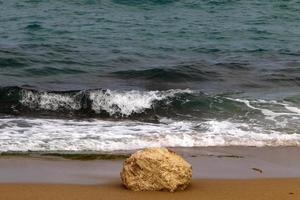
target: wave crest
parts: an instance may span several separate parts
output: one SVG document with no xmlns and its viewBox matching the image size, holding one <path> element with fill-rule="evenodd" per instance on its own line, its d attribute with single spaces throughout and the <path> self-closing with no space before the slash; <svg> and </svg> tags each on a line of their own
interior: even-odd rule
<svg viewBox="0 0 300 200">
<path fill-rule="evenodd" d="M 173 97 L 177 94 L 188 93 L 192 93 L 192 90 L 179 90 L 157 91 L 139 91 L 135 90 L 129 91 L 124 91 L 118 92 L 120 91 L 104 90 L 100 90 L 98 91 L 92 91 L 89 93 L 89 97 L 92 102 L 92 110 L 96 112 L 96 113 L 100 113 L 104 110 L 111 115 L 121 114 L 123 116 L 129 116 L 135 113 L 142 113 L 147 109 L 151 109 L 156 101 L 160 101 L 168 98 Z"/>
<path fill-rule="evenodd" d="M 164 91 L 143 91 L 133 90 L 129 91 L 103 90 L 72 91 L 68 92 L 51 92 L 39 91 L 24 89 L 13 89 L 13 90 L 6 91 L 5 95 L 10 99 L 5 101 L 8 105 L 4 107 L 13 107 L 19 111 L 27 111 L 25 110 L 40 112 L 46 111 L 48 113 L 63 113 L 65 112 L 75 114 L 77 113 L 113 117 L 129 117 L 136 114 L 141 114 L 149 110 L 153 110 L 157 102 L 166 101 L 162 104 L 167 104 L 172 102 L 172 98 L 174 98 L 178 95 L 192 94 L 195 91 L 175 89 Z M 0 103 L 1 105 L 1 98 Z"/>
<path fill-rule="evenodd" d="M 22 90 L 22 97 L 20 101 L 21 104 L 28 107 L 32 109 L 42 109 L 55 111 L 61 109 L 61 108 L 69 110 L 77 110 L 81 109 L 81 105 L 80 102 L 76 98 L 80 93 L 73 95 L 63 94 L 59 94 L 43 92 L 39 93 L 40 92 L 35 92 L 28 90 Z"/>
</svg>

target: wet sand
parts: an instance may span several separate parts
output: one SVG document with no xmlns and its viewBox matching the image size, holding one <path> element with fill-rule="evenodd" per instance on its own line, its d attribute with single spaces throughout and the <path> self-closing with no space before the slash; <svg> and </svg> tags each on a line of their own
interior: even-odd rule
<svg viewBox="0 0 300 200">
<path fill-rule="evenodd" d="M 66 200 L 73 199 L 155 199 L 225 199 L 300 199 L 300 147 L 276 147 L 270 148 L 240 147 L 211 147 L 209 148 L 178 148 L 174 149 L 192 164 L 193 168 L 193 179 L 191 187 L 187 191 L 171 194 L 164 192 L 132 192 L 123 188 L 120 183 L 119 174 L 123 160 L 92 160 L 88 161 L 70 160 L 55 158 L 4 157 L 0 157 L 0 199 L 11 200 L 44 199 L 62 199 Z"/>
</svg>

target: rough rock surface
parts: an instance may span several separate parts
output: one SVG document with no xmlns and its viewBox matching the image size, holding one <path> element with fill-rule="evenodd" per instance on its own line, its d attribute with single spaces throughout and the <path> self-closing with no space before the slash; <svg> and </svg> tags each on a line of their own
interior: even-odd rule
<svg viewBox="0 0 300 200">
<path fill-rule="evenodd" d="M 125 160 L 121 174 L 121 178 L 123 183 L 126 188 L 136 191 L 151 191 L 166 190 L 172 192 L 178 190 L 184 190 L 190 183 L 192 175 L 192 166 L 188 163 L 181 157 L 174 152 L 166 148 L 146 148 L 146 149 L 138 151 Z"/>
</svg>

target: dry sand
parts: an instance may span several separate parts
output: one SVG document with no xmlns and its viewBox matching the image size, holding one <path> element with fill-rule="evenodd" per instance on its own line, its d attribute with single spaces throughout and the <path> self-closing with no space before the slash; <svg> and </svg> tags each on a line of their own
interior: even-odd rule
<svg viewBox="0 0 300 200">
<path fill-rule="evenodd" d="M 126 190 L 118 183 L 113 184 L 99 185 L 62 185 L 40 184 L 0 184 L 0 199 L 3 200 L 107 200 L 132 200 L 136 199 L 147 200 L 158 200 L 162 199 L 167 200 L 175 199 L 186 200 L 194 199 L 215 200 L 300 200 L 300 179 L 265 179 L 243 180 L 209 180 L 194 180 L 192 184 L 188 190 L 181 192 L 170 193 L 166 192 L 134 192 Z"/>
<path fill-rule="evenodd" d="M 211 148 L 186 148 L 174 149 L 193 165 L 193 179 L 192 184 L 187 191 L 171 193 L 163 192 L 135 192 L 129 191 L 122 187 L 120 183 L 119 174 L 123 160 L 109 160 L 77 161 L 57 159 L 10 157 L 0 157 L 0 200 L 76 200 L 127 199 L 179 199 L 232 200 L 279 200 L 300 199 L 300 147 L 255 148 L 251 147 L 215 147 Z"/>
</svg>

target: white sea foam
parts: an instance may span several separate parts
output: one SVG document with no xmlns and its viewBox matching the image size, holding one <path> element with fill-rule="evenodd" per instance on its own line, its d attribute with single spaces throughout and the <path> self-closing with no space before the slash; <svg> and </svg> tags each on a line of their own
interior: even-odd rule
<svg viewBox="0 0 300 200">
<path fill-rule="evenodd" d="M 299 108 L 292 106 L 288 105 L 290 104 L 285 103 L 283 104 L 282 104 L 286 109 L 290 111 L 299 115 L 300 115 L 300 108 Z"/>
<path fill-rule="evenodd" d="M 75 97 L 65 94 L 59 94 L 43 92 L 41 93 L 35 93 L 31 91 L 27 90 L 23 90 L 22 94 L 22 98 L 20 101 L 22 104 L 31 108 L 39 109 L 52 110 L 58 110 L 59 108 L 63 108 L 73 110 L 79 110 L 81 107 L 80 101 L 77 101 Z"/>
<path fill-rule="evenodd" d="M 126 91 L 100 90 L 91 91 L 87 92 L 89 99 L 92 103 L 92 108 L 96 113 L 100 113 L 101 111 L 105 111 L 111 115 L 120 114 L 124 116 L 128 116 L 134 113 L 140 113 L 147 109 L 151 108 L 154 102 L 166 99 L 180 93 L 194 93 L 190 90 L 171 89 L 173 90 L 161 91 L 140 91 L 136 90 Z M 20 101 L 22 104 L 28 107 L 38 109 L 50 110 L 54 111 L 60 108 L 71 110 L 78 110 L 82 107 L 80 99 L 78 96 L 81 92 L 73 95 L 67 94 L 52 93 L 42 92 L 40 93 L 27 90 L 23 90 L 22 97 Z"/>
<path fill-rule="evenodd" d="M 263 100 L 252 100 L 252 101 L 245 99 L 239 99 L 227 98 L 227 99 L 243 103 L 248 107 L 252 109 L 261 111 L 262 114 L 266 116 L 266 119 L 276 121 L 276 118 L 282 116 L 300 116 L 300 109 L 296 107 L 290 106 L 289 104 L 285 103 L 278 102 L 273 100 L 269 101 Z M 271 105 L 280 105 L 284 107 L 286 109 L 285 112 L 276 112 L 270 109 L 265 108 L 261 107 L 257 107 L 252 105 L 252 104 L 256 104 L 259 103 Z"/>
<path fill-rule="evenodd" d="M 244 117 L 254 117 L 243 121 L 231 119 L 198 119 L 194 117 L 192 121 L 183 121 L 166 118 L 161 118 L 158 124 L 127 120 L 115 121 L 91 119 L 87 120 L 23 118 L 0 118 L 0 151 L 55 151 L 59 150 L 82 151 L 88 150 L 97 151 L 129 150 L 152 146 L 194 147 L 201 146 L 228 146 L 232 145 L 251 146 L 300 146 L 300 134 L 299 129 L 300 109 L 294 105 L 286 102 L 259 100 L 233 99 L 227 98 L 233 101 L 245 104 L 250 110 L 259 111 Z M 152 107 L 156 101 L 167 100 L 179 93 L 193 93 L 193 91 L 187 90 L 147 91 L 124 91 L 101 90 L 97 91 L 89 91 L 87 96 L 92 104 L 92 109 L 96 112 L 107 111 L 110 115 L 119 114 L 126 116 L 141 112 Z M 81 108 L 78 98 L 80 93 L 71 95 L 47 93 L 35 93 L 27 91 L 21 102 L 29 107 L 56 110 L 62 107 L 77 110 Z"/>
<path fill-rule="evenodd" d="M 0 151 L 55 151 L 59 150 L 70 151 L 86 151 L 84 150 L 99 151 L 127 150 L 153 146 L 193 147 L 200 146 L 228 146 L 232 145 L 255 146 L 277 146 L 281 145 L 285 146 L 292 145 L 300 146 L 300 134 L 286 134 L 278 131 L 270 130 L 254 125 L 243 123 L 227 121 L 210 120 L 201 122 L 179 121 L 175 121 L 168 119 L 162 119 L 163 123 L 156 124 L 150 123 L 131 121 L 115 121 L 95 120 L 83 121 L 56 119 L 37 119 L 15 118 L 2 118 L 0 121 Z"/>
<path fill-rule="evenodd" d="M 146 109 L 150 109 L 155 101 L 159 101 L 173 96 L 179 93 L 192 93 L 192 90 L 178 90 L 156 91 L 139 91 L 135 90 L 127 91 L 117 91 L 107 90 L 105 91 L 101 90 L 99 91 L 94 91 L 90 92 L 90 99 L 92 102 L 92 109 L 96 112 L 100 113 L 103 109 L 111 115 L 118 113 L 125 116 L 128 116 L 134 113 L 141 113 Z"/>
</svg>

